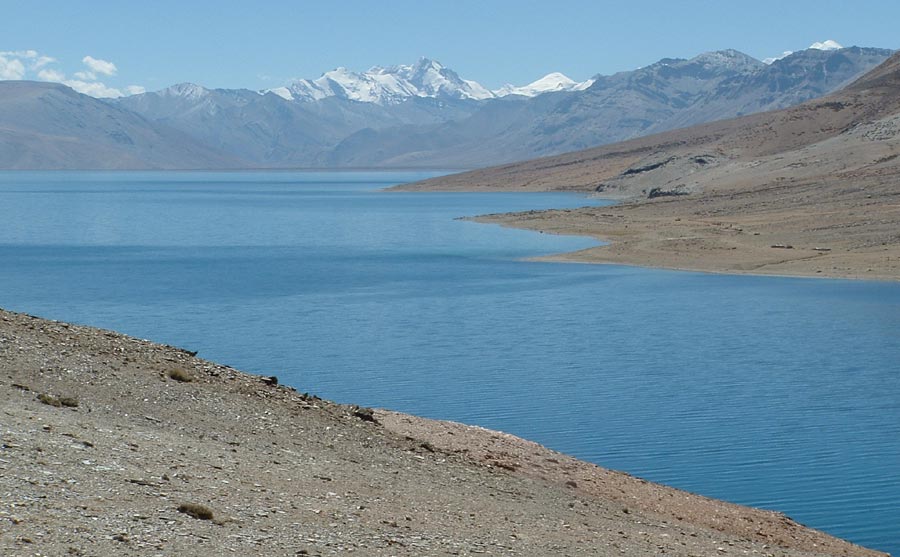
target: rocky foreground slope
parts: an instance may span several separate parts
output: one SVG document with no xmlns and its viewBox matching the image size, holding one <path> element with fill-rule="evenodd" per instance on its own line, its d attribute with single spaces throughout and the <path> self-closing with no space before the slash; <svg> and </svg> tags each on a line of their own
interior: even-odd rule
<svg viewBox="0 0 900 557">
<path fill-rule="evenodd" d="M 840 92 L 792 108 L 683 129 L 585 151 L 449 176 L 410 185 L 403 189 L 542 191 L 563 190 L 591 192 L 628 201 L 616 207 L 492 216 L 483 220 L 551 232 L 590 235 L 612 241 L 612 245 L 570 255 L 571 260 L 609 262 L 716 271 L 900 279 L 900 54 L 895 54 L 880 66 Z"/>
<path fill-rule="evenodd" d="M 792 522 L 783 515 L 711 500 L 587 464 L 521 439 L 494 431 L 328 402 L 277 384 L 274 378 L 253 376 L 198 358 L 186 351 L 100 330 L 0 311 L 0 554 L 5 555 L 503 555 L 536 556 L 559 555 L 776 555 L 780 556 L 879 555 Z"/>
</svg>

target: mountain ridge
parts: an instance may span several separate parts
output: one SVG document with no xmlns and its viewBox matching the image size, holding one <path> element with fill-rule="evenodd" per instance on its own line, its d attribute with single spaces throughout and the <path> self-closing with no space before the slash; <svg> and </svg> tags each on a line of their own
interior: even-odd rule
<svg viewBox="0 0 900 557">
<path fill-rule="evenodd" d="M 472 168 L 556 154 L 727 117 L 792 105 L 840 88 L 888 57 L 890 50 L 852 47 L 843 49 L 799 51 L 768 65 L 734 49 L 704 53 L 690 59 L 667 58 L 639 69 L 577 83 L 561 74 L 550 74 L 526 86 L 509 89 L 503 97 L 482 98 L 486 93 L 441 64 L 423 57 L 415 65 L 372 68 L 373 82 L 338 83 L 330 78 L 317 86 L 331 91 L 317 100 L 287 100 L 284 91 L 253 91 L 245 89 L 211 89 L 192 83 L 181 83 L 156 91 L 111 100 L 83 102 L 98 109 L 89 114 L 119 110 L 113 118 L 124 118 L 122 109 L 131 113 L 132 135 L 142 126 L 146 136 L 171 137 L 172 142 L 183 145 L 165 161 L 160 155 L 166 150 L 148 147 L 145 154 L 137 147 L 110 146 L 107 135 L 88 134 L 80 137 L 75 126 L 66 141 L 48 137 L 47 130 L 29 130 L 28 121 L 43 122 L 39 107 L 33 104 L 34 118 L 19 119 L 16 127 L 5 126 L 6 167 L 63 168 L 342 168 L 417 167 Z M 59 113 L 60 122 L 83 121 L 84 115 Z M 370 102 L 356 101 L 344 86 L 364 95 Z"/>
<path fill-rule="evenodd" d="M 768 65 L 736 51 L 705 53 L 691 59 L 664 59 L 638 70 L 597 77 L 591 86 L 579 93 L 563 92 L 540 96 L 517 105 L 494 103 L 483 106 L 471 117 L 422 130 L 410 128 L 367 131 L 363 138 L 351 136 L 345 142 L 354 142 L 352 158 L 340 159 L 341 145 L 332 164 L 378 165 L 379 161 L 401 166 L 426 159 L 445 167 L 486 166 L 577 150 L 704 122 L 793 105 L 840 88 L 886 59 L 891 50 L 851 47 L 835 51 L 804 50 Z M 423 144 L 422 139 L 427 134 L 437 137 Z"/>
<path fill-rule="evenodd" d="M 592 81 L 576 82 L 559 72 L 553 72 L 523 86 L 507 85 L 492 91 L 475 81 L 461 78 L 456 72 L 427 57 L 421 57 L 412 65 L 375 66 L 364 72 L 354 72 L 342 66 L 327 72 L 315 79 L 297 79 L 284 86 L 262 91 L 274 93 L 289 101 L 298 102 L 313 102 L 333 96 L 359 102 L 370 102 L 378 104 L 397 104 L 413 96 L 449 99 L 487 100 L 512 95 L 531 97 L 548 92 L 586 88 Z"/>
<path fill-rule="evenodd" d="M 524 171 L 530 176 L 527 182 L 529 189 L 555 189 L 550 178 L 556 169 L 603 163 L 608 166 L 592 168 L 589 181 L 573 181 L 566 175 L 566 184 L 558 187 L 568 190 L 597 190 L 597 181 L 615 177 L 649 154 L 675 150 L 679 153 L 702 149 L 726 152 L 737 158 L 753 158 L 801 148 L 846 132 L 861 121 L 876 120 L 900 110 L 900 97 L 897 86 L 900 82 L 900 51 L 874 69 L 850 83 L 844 90 L 789 108 L 726 119 L 682 129 L 672 130 L 588 149 L 478 170 L 425 181 L 409 186 L 415 188 L 441 184 L 455 186 L 468 182 L 482 188 L 508 187 L 518 189 L 527 185 L 514 176 Z M 828 125 L 817 125 L 816 119 L 821 114 L 829 115 Z M 747 137 L 762 134 L 765 140 L 748 141 Z M 534 179 L 537 172 L 546 173 L 546 178 Z M 772 122 L 779 122 L 780 129 L 772 129 Z"/>
<path fill-rule="evenodd" d="M 245 163 L 196 141 L 178 130 L 150 121 L 135 113 L 95 98 L 81 94 L 62 84 L 26 81 L 0 81 L 0 169 L 45 169 L 49 160 L 54 167 L 94 168 L 98 169 L 161 168 L 178 169 L 186 166 L 214 168 L 238 167 Z"/>
<path fill-rule="evenodd" d="M 900 280 L 900 83 L 900 53 L 895 53 L 881 65 L 837 92 L 792 107 L 678 129 L 590 149 L 458 174 L 408 185 L 407 190 L 545 191 L 550 190 L 593 192 L 606 197 L 622 199 L 624 203 L 611 207 L 484 216 L 475 220 L 553 233 L 590 235 L 606 242 L 604 246 L 554 258 L 569 261 L 614 263 L 716 272 Z"/>
</svg>

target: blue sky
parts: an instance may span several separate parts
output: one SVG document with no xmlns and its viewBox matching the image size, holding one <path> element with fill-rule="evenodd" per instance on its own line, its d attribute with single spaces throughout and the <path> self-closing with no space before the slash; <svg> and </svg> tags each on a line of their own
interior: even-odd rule
<svg viewBox="0 0 900 557">
<path fill-rule="evenodd" d="M 260 89 L 279 86 L 296 77 L 314 78 L 340 65 L 360 71 L 375 65 L 411 63 L 423 55 L 440 61 L 463 76 L 494 89 L 508 82 L 521 85 L 552 71 L 560 71 L 577 80 L 646 65 L 664 57 L 689 57 L 708 50 L 734 48 L 761 59 L 832 38 L 844 45 L 900 48 L 900 3 L 896 0 L 849 1 L 819 0 L 791 0 L 750 2 L 633 0 L 625 2 L 496 0 L 408 1 L 404 0 L 311 2 L 270 0 L 261 2 L 187 1 L 3 1 L 0 25 L 0 78 L 49 79 L 80 83 L 102 95 L 103 90 L 125 92 L 129 86 L 154 90 L 185 80 L 212 87 Z"/>
</svg>

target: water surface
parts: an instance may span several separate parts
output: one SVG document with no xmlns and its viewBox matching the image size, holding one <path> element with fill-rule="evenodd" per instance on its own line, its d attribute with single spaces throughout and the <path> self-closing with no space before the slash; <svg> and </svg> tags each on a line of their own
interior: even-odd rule
<svg viewBox="0 0 900 557">
<path fill-rule="evenodd" d="M 200 351 L 203 357 L 269 376 L 327 398 L 477 424 L 511 432 L 599 464 L 714 497 L 782 511 L 799 521 L 860 543 L 900 554 L 900 287 L 891 283 L 712 275 L 622 267 L 526 262 L 522 258 L 592 246 L 592 240 L 546 235 L 454 220 L 460 216 L 502 211 L 581 206 L 593 201 L 562 194 L 382 193 L 379 187 L 427 176 L 421 173 L 272 173 L 0 173 L 0 306 L 52 318 L 90 324 Z"/>
</svg>

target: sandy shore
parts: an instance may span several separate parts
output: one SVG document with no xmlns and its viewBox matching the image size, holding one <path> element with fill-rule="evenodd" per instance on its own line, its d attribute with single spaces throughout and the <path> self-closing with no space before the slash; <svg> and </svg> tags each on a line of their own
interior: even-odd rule
<svg viewBox="0 0 900 557">
<path fill-rule="evenodd" d="M 722 273 L 841 278 L 900 281 L 900 199 L 893 172 L 887 176 L 858 173 L 852 176 L 799 176 L 783 179 L 729 183 L 723 180 L 706 186 L 702 193 L 646 199 L 631 191 L 596 194 L 620 200 L 617 205 L 576 209 L 533 211 L 475 216 L 467 220 L 558 234 L 590 236 L 605 244 L 591 249 L 539 258 L 548 261 L 616 264 Z M 453 184 L 449 191 L 484 191 L 482 187 Z M 416 192 L 432 187 L 428 182 L 401 187 Z M 487 191 L 518 191 L 514 186 L 493 186 Z M 590 193 L 579 186 L 572 190 L 586 194 Z M 561 191 L 544 185 L 543 190 Z"/>
<path fill-rule="evenodd" d="M 550 260 L 633 265 L 709 272 L 889 280 L 900 280 L 900 155 L 857 151 L 858 139 L 840 137 L 789 155 L 778 154 L 752 160 L 724 159 L 696 170 L 689 157 L 676 157 L 668 166 L 634 174 L 617 174 L 606 179 L 604 192 L 597 194 L 590 188 L 586 179 L 560 180 L 557 187 L 537 181 L 544 190 L 572 190 L 621 200 L 618 205 L 567 210 L 553 210 L 479 216 L 471 220 L 560 234 L 592 236 L 608 245 L 546 258 Z M 488 186 L 465 186 L 466 175 L 445 177 L 450 189 L 514 191 L 521 180 L 500 180 Z M 649 200 L 646 192 L 673 176 L 676 184 L 688 184 L 693 193 L 664 195 Z M 404 186 L 410 190 L 443 189 L 445 183 L 437 180 Z M 900 116 L 891 120 L 900 138 Z M 885 158 L 885 162 L 870 165 L 871 157 Z M 897 149 L 900 154 L 900 142 L 885 144 Z M 669 183 L 670 191 L 681 191 Z"/>
<path fill-rule="evenodd" d="M 511 555 L 525 556 L 570 555 L 879 555 L 802 526 L 779 514 L 715 501 L 594 466 L 509 435 L 480 428 L 331 403 L 277 384 L 273 378 L 254 376 L 198 358 L 186 351 L 113 333 L 0 311 L 0 554 L 5 555 Z"/>
<path fill-rule="evenodd" d="M 608 244 L 582 251 L 542 258 L 546 260 L 621 264 L 708 272 L 885 280 L 900 281 L 900 200 L 886 201 L 874 188 L 862 188 L 847 182 L 846 190 L 809 206 L 808 199 L 819 191 L 820 184 L 799 185 L 793 182 L 789 188 L 766 187 L 706 192 L 703 196 L 688 196 L 626 202 L 621 205 L 479 216 L 472 220 L 552 233 L 590 236 Z"/>
</svg>

